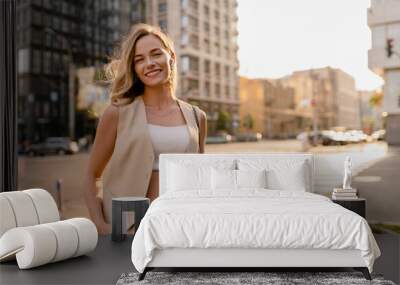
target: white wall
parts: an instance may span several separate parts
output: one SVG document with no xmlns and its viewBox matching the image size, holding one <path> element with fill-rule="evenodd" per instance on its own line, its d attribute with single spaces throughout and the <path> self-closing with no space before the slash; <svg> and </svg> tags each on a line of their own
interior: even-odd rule
<svg viewBox="0 0 400 285">
<path fill-rule="evenodd" d="M 396 70 L 385 70 L 384 78 L 385 82 L 384 88 L 383 111 L 390 113 L 395 113 L 400 114 L 400 68 Z"/>
</svg>

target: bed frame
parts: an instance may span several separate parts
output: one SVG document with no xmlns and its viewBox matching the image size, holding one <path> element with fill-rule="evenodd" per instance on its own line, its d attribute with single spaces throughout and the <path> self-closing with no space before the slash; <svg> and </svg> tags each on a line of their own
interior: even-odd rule
<svg viewBox="0 0 400 285">
<path fill-rule="evenodd" d="M 265 249 L 243 248 L 210 248 L 206 249 L 190 248 L 168 248 L 170 249 L 155 250 L 153 258 L 149 263 L 143 272 L 139 276 L 139 280 L 143 280 L 147 272 L 157 268 L 231 268 L 237 271 L 244 271 L 256 268 L 338 268 L 348 267 L 362 272 L 367 281 L 372 279 L 359 250 L 301 249 Z M 256 158 L 277 159 L 289 157 L 296 160 L 303 160 L 308 161 L 311 168 L 309 180 L 311 182 L 307 191 L 314 192 L 312 180 L 314 182 L 314 162 L 312 154 L 302 153 L 274 154 L 182 154 L 160 154 L 160 195 L 166 191 L 164 186 L 168 178 L 165 171 L 167 162 L 179 159 L 205 159 L 209 160 L 218 159 L 230 159 L 247 158 L 252 157 Z"/>
<path fill-rule="evenodd" d="M 316 249 L 242 249 L 234 248 L 218 249 L 212 248 L 208 249 L 178 248 L 172 248 L 170 249 L 156 250 L 152 260 L 145 269 L 139 276 L 139 280 L 143 280 L 147 272 L 157 268 L 231 268 L 240 271 L 246 271 L 246 269 L 263 268 L 326 268 L 349 267 L 362 272 L 367 281 L 372 279 L 359 250 L 338 250 Z"/>
</svg>

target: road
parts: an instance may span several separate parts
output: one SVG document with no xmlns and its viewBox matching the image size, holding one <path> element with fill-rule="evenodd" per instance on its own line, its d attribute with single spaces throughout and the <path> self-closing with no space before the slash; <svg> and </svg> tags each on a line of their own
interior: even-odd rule
<svg viewBox="0 0 400 285">
<path fill-rule="evenodd" d="M 61 178 L 62 184 L 62 209 L 61 213 L 63 218 L 67 218 L 79 216 L 88 216 L 87 210 L 84 204 L 83 194 L 84 180 L 87 163 L 89 157 L 89 153 L 80 153 L 75 155 L 67 156 L 27 157 L 21 156 L 19 159 L 19 189 L 38 188 L 46 189 L 56 198 L 56 181 Z M 327 195 L 331 192 L 333 188 L 341 184 L 343 172 L 343 161 L 348 154 L 353 158 L 354 171 L 354 175 L 366 169 L 384 157 L 387 152 L 387 145 L 384 143 L 369 143 L 344 146 L 315 147 L 308 150 L 315 154 L 315 191 Z M 278 152 L 301 152 L 302 148 L 301 143 L 296 140 L 271 140 L 269 141 L 206 145 L 206 153 L 255 153 Z M 383 195 L 379 199 L 384 207 L 385 200 L 390 198 Z M 374 193 L 372 193 L 368 199 L 374 199 Z M 381 191 L 378 195 L 382 195 Z"/>
<path fill-rule="evenodd" d="M 399 177 L 400 169 L 400 147 L 391 147 L 384 159 L 381 159 L 368 168 L 360 172 L 355 178 L 353 184 L 355 188 L 359 189 L 359 195 L 367 199 L 367 219 L 371 222 L 379 222 L 389 224 L 400 224 L 400 208 L 399 204 L 400 200 L 400 181 Z"/>
</svg>

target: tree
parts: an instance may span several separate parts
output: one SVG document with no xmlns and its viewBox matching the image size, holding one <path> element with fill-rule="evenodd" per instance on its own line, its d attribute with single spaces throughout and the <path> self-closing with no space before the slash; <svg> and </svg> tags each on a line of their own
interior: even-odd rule
<svg viewBox="0 0 400 285">
<path fill-rule="evenodd" d="M 378 91 L 372 94 L 369 100 L 369 102 L 370 106 L 376 108 L 376 107 L 380 107 L 382 105 L 383 97 L 383 93 Z"/>
<path fill-rule="evenodd" d="M 226 131 L 230 128 L 227 126 L 230 126 L 231 120 L 230 114 L 224 111 L 219 111 L 218 113 L 217 124 L 216 129 L 217 127 L 217 131 Z"/>
<path fill-rule="evenodd" d="M 251 114 L 248 114 L 244 117 L 243 122 L 243 127 L 244 127 L 249 130 L 252 130 L 254 126 L 254 120 Z"/>
</svg>

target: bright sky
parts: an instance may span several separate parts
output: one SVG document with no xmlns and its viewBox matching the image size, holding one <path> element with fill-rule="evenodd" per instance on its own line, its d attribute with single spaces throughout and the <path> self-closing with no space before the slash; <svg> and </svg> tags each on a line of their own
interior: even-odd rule
<svg viewBox="0 0 400 285">
<path fill-rule="evenodd" d="M 367 52 L 371 45 L 371 33 L 367 23 L 367 9 L 370 5 L 370 0 L 238 0 L 238 35 L 240 69 L 239 74 L 243 76 L 259 78 L 278 78 L 289 74 L 295 71 L 329 66 L 341 69 L 354 77 L 357 90 L 372 90 L 381 86 L 383 82 L 378 76 L 368 69 L 368 57 Z"/>
</svg>

